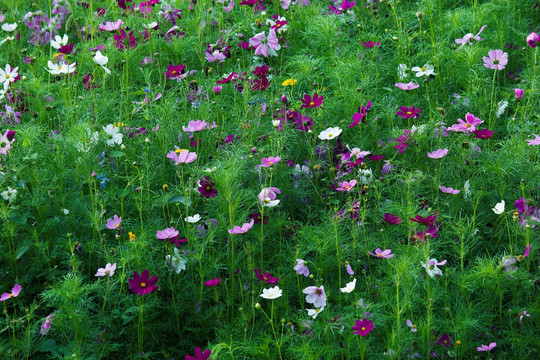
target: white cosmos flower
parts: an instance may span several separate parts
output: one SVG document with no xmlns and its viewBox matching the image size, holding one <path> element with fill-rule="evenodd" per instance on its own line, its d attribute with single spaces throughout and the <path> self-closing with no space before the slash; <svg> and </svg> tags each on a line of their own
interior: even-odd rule
<svg viewBox="0 0 540 360">
<path fill-rule="evenodd" d="M 174 248 L 174 255 L 166 255 L 166 266 L 167 266 L 172 270 L 174 270 L 179 275 L 181 271 L 186 269 L 187 260 L 179 253 L 178 248 Z"/>
<path fill-rule="evenodd" d="M 65 63 L 59 62 L 61 63 L 56 64 L 49 60 L 48 65 L 49 69 L 47 71 L 54 75 L 66 74 L 70 74 L 74 72 L 75 71 L 76 63 Z"/>
<path fill-rule="evenodd" d="M 17 23 L 10 24 L 6 23 L 2 25 L 2 30 L 3 30 L 7 32 L 13 32 L 17 27 L 18 26 Z"/>
<path fill-rule="evenodd" d="M 109 124 L 105 127 L 103 127 L 104 132 L 110 137 L 106 142 L 108 146 L 114 146 L 114 144 L 118 144 L 118 145 L 122 144 L 123 134 L 120 133 L 120 129 L 119 128 L 112 125 L 113 124 Z"/>
<path fill-rule="evenodd" d="M 61 37 L 58 35 L 55 36 L 55 40 L 51 40 L 50 43 L 53 48 L 57 49 L 68 44 L 69 39 L 67 34 L 66 34 L 62 37 Z"/>
<path fill-rule="evenodd" d="M 108 57 L 105 56 L 98 50 L 93 59 L 99 65 L 100 65 L 107 74 L 111 74 L 111 71 L 106 67 L 104 66 L 106 65 L 108 61 Z"/>
<path fill-rule="evenodd" d="M 12 202 L 11 201 L 15 200 L 17 192 L 17 190 L 10 187 L 8 187 L 8 190 L 4 191 L 0 194 L 4 199 L 4 200 L 8 201 Z"/>
<path fill-rule="evenodd" d="M 434 72 L 434 67 L 433 65 L 425 64 L 422 68 L 418 67 L 413 67 L 411 70 L 415 72 L 417 77 L 425 76 L 436 75 Z"/>
<path fill-rule="evenodd" d="M 341 134 L 342 130 L 341 128 L 337 127 L 332 127 L 323 131 L 318 135 L 319 139 L 324 140 L 330 140 L 336 138 Z"/>
<path fill-rule="evenodd" d="M 340 289 L 342 293 L 350 293 L 355 290 L 356 281 L 357 281 L 355 277 L 352 282 L 347 283 L 345 287 Z"/>
<path fill-rule="evenodd" d="M 324 310 L 324 307 L 320 307 L 322 308 L 310 309 L 306 309 L 308 313 L 308 315 L 312 317 L 314 319 L 316 319 L 317 315 Z"/>
<path fill-rule="evenodd" d="M 259 295 L 262 297 L 266 299 L 274 299 L 278 298 L 282 296 L 282 290 L 277 286 L 274 287 L 269 289 L 263 289 L 263 294 Z"/>
<path fill-rule="evenodd" d="M 421 265 L 427 270 L 428 274 L 431 278 L 438 277 L 442 276 L 442 270 L 437 267 L 437 266 L 441 266 L 446 264 L 447 260 L 444 260 L 440 262 L 437 261 L 437 259 L 429 259 L 426 266 L 425 262 L 421 262 Z"/>
<path fill-rule="evenodd" d="M 86 130 L 86 135 L 83 140 L 74 145 L 76 146 L 75 147 L 78 151 L 83 152 L 88 152 L 93 146 L 97 144 L 99 139 L 99 135 L 97 131 L 93 133 L 91 131 L 88 127 Z"/>
<path fill-rule="evenodd" d="M 195 216 L 187 216 L 184 220 L 189 223 L 194 223 L 198 222 L 201 218 L 202 217 L 198 214 L 193 215 Z"/>
<path fill-rule="evenodd" d="M 8 41 L 13 41 L 14 39 L 13 35 L 12 37 L 10 37 L 9 36 L 4 39 L 5 40 L 0 41 L 0 45 L 1 45 Z"/>
<path fill-rule="evenodd" d="M 154 22 L 144 25 L 143 26 L 148 29 L 152 29 L 156 27 L 158 24 L 155 20 Z"/>
<path fill-rule="evenodd" d="M 18 75 L 18 67 L 13 68 L 8 64 L 6 64 L 5 70 L 0 68 L 0 84 L 3 83 L 4 87 L 4 91 L 8 91 L 7 90 L 12 82 L 13 83 Z"/>
<path fill-rule="evenodd" d="M 500 215 L 503 213 L 504 213 L 505 207 L 505 202 L 503 199 L 502 201 L 496 204 L 494 208 L 492 208 L 492 210 L 495 214 Z"/>
</svg>

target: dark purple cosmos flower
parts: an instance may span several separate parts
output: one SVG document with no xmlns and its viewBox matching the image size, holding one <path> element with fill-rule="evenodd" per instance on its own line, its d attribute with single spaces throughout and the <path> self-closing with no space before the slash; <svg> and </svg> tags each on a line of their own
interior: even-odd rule
<svg viewBox="0 0 540 360">
<path fill-rule="evenodd" d="M 262 213 L 256 212 L 249 215 L 249 218 L 254 220 L 254 222 L 259 224 L 262 222 L 265 224 L 267 224 L 268 220 L 268 216 L 264 216 L 264 220 L 261 215 L 261 214 Z"/>
<path fill-rule="evenodd" d="M 221 281 L 222 280 L 217 277 L 216 278 L 209 280 L 205 282 L 204 281 L 204 285 L 208 286 L 209 287 L 213 287 L 218 285 Z"/>
<path fill-rule="evenodd" d="M 71 53 L 73 50 L 74 44 L 69 44 L 61 46 L 58 50 L 58 52 L 66 55 L 71 54 Z"/>
<path fill-rule="evenodd" d="M 301 98 L 301 102 L 304 104 L 300 106 L 302 107 L 300 108 L 312 108 L 319 107 L 323 104 L 323 100 L 324 96 L 319 96 L 318 93 L 315 93 L 312 98 L 311 96 L 306 94 L 302 100 Z"/>
<path fill-rule="evenodd" d="M 133 278 L 128 280 L 130 285 L 129 289 L 133 292 L 137 293 L 138 296 L 142 296 L 142 295 L 151 293 L 159 288 L 156 284 L 158 281 L 158 276 L 149 277 L 149 271 L 145 268 L 140 275 L 134 270 Z"/>
<path fill-rule="evenodd" d="M 272 277 L 271 273 L 266 273 L 262 274 L 262 272 L 260 268 L 256 269 L 254 269 L 256 276 L 259 280 L 268 284 L 270 284 L 274 285 L 278 283 L 279 279 L 279 277 Z"/>
<path fill-rule="evenodd" d="M 200 347 L 196 347 L 195 350 L 195 357 L 189 355 L 185 355 L 185 360 L 213 360 L 208 358 L 211 354 L 211 350 L 209 349 L 207 349 L 203 352 L 202 352 Z"/>
<path fill-rule="evenodd" d="M 216 197 L 218 193 L 217 189 L 213 187 L 215 184 L 210 177 L 204 177 L 206 178 L 200 180 L 200 185 L 198 188 L 198 190 L 203 197 L 208 198 Z"/>
<path fill-rule="evenodd" d="M 296 129 L 301 130 L 304 132 L 309 132 L 307 131 L 313 130 L 312 129 L 314 125 L 314 121 L 309 117 L 298 112 L 296 112 L 297 115 L 295 121 L 297 125 Z"/>
<path fill-rule="evenodd" d="M 399 216 L 391 214 L 392 213 L 385 213 L 383 219 L 386 222 L 390 224 L 397 225 L 402 222 L 402 220 Z"/>
<path fill-rule="evenodd" d="M 451 338 L 445 333 L 443 333 L 441 337 L 437 340 L 437 344 L 443 346 L 447 348 L 451 346 L 452 346 L 453 342 Z"/>
<path fill-rule="evenodd" d="M 115 46 L 117 49 L 122 50 L 126 48 L 126 46 L 131 47 L 129 48 L 134 49 L 137 45 L 137 43 L 132 31 L 127 34 L 121 27 L 120 31 L 120 35 L 118 34 L 114 34 Z M 124 43 L 126 39 L 127 43 L 124 44 Z"/>
<path fill-rule="evenodd" d="M 493 131 L 487 129 L 484 129 L 480 130 L 475 130 L 473 131 L 474 135 L 474 138 L 485 139 L 489 139 L 493 135 Z"/>
<path fill-rule="evenodd" d="M 419 108 L 415 109 L 415 106 L 413 106 L 409 108 L 407 107 L 399 107 L 400 110 L 396 112 L 396 114 L 404 119 L 411 118 L 418 118 L 421 114 L 420 112 L 421 108 Z"/>
<path fill-rule="evenodd" d="M 369 334 L 374 328 L 373 322 L 370 320 L 364 319 L 362 320 L 356 320 L 355 322 L 355 326 L 352 327 L 352 330 L 354 330 L 354 334 L 360 335 L 361 336 L 365 336 Z"/>
</svg>

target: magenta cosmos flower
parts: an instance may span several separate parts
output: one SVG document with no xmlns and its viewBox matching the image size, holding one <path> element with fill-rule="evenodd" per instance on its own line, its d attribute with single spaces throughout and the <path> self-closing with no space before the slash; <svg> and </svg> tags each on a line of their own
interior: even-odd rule
<svg viewBox="0 0 540 360">
<path fill-rule="evenodd" d="M 391 214 L 392 213 L 385 213 L 383 219 L 386 222 L 390 224 L 397 225 L 402 222 L 402 220 L 399 216 Z"/>
<path fill-rule="evenodd" d="M 13 297 L 17 297 L 19 295 L 22 288 L 21 285 L 17 284 L 14 284 L 16 285 L 12 288 L 11 293 L 3 293 L 0 297 L 0 302 L 2 302 L 8 299 Z"/>
<path fill-rule="evenodd" d="M 324 286 L 320 285 L 322 286 L 319 288 L 315 286 L 310 286 L 304 289 L 302 292 L 307 295 L 306 298 L 306 302 L 310 303 L 311 304 L 317 308 L 321 308 L 326 306 L 326 302 L 327 300 L 326 295 L 324 291 Z"/>
<path fill-rule="evenodd" d="M 421 85 L 415 83 L 412 81 L 406 84 L 404 83 L 396 83 L 395 86 L 402 90 L 409 91 L 417 88 Z"/>
<path fill-rule="evenodd" d="M 176 150 L 172 151 L 169 152 L 166 157 L 174 161 L 176 166 L 177 165 L 183 163 L 190 163 L 196 160 L 198 155 L 194 152 L 189 152 L 189 150 L 185 149 L 181 149 L 176 146 L 175 145 Z"/>
<path fill-rule="evenodd" d="M 302 105 L 299 107 L 304 108 L 313 108 L 321 106 L 323 104 L 323 100 L 324 96 L 319 96 L 318 93 L 315 93 L 312 98 L 311 96 L 306 94 L 302 100 L 301 98 Z"/>
<path fill-rule="evenodd" d="M 455 195 L 460 193 L 460 190 L 456 190 L 450 187 L 447 187 L 440 185 L 439 188 L 443 193 L 453 194 Z"/>
<path fill-rule="evenodd" d="M 347 181 L 343 182 L 339 182 L 339 187 L 336 188 L 337 191 L 345 191 L 350 192 L 352 189 L 357 183 L 357 181 L 353 179 L 349 182 Z"/>
<path fill-rule="evenodd" d="M 135 270 L 133 274 L 133 278 L 128 280 L 130 285 L 129 289 L 133 292 L 137 293 L 138 296 L 142 296 L 142 295 L 151 293 L 159 288 L 156 284 L 158 281 L 158 276 L 154 276 L 150 278 L 149 271 L 145 268 L 140 275 Z"/>
<path fill-rule="evenodd" d="M 233 229 L 229 229 L 228 232 L 231 234 L 241 234 L 245 233 L 251 229 L 254 224 L 254 219 L 253 219 L 248 223 L 244 223 L 241 227 L 237 226 L 234 226 Z"/>
<path fill-rule="evenodd" d="M 533 146 L 540 145 L 540 136 L 536 134 L 531 134 L 536 138 L 532 139 L 527 139 L 525 140 L 529 143 L 528 144 Z"/>
<path fill-rule="evenodd" d="M 210 349 L 206 349 L 203 353 L 200 347 L 196 347 L 195 350 L 195 357 L 189 355 L 185 355 L 185 360 L 213 360 L 208 358 L 211 354 L 211 350 Z"/>
<path fill-rule="evenodd" d="M 254 37 L 249 39 L 249 44 L 255 48 L 255 55 L 262 55 L 266 57 L 270 56 L 268 55 L 277 56 L 276 50 L 278 50 L 282 47 L 279 44 L 275 31 L 272 28 L 269 32 L 269 34 L 267 38 L 264 31 L 260 33 L 255 35 Z"/>
<path fill-rule="evenodd" d="M 221 281 L 222 280 L 217 277 L 216 278 L 209 280 L 205 282 L 204 281 L 204 285 L 208 286 L 209 287 L 213 287 L 218 285 Z"/>
<path fill-rule="evenodd" d="M 453 344 L 453 342 L 450 336 L 449 336 L 445 333 L 444 332 L 438 340 L 437 339 L 437 344 L 448 348 L 449 347 Z"/>
<path fill-rule="evenodd" d="M 484 65 L 486 67 L 490 69 L 499 70 L 503 70 L 508 63 L 508 53 L 501 51 L 503 50 L 497 49 L 499 50 L 490 50 L 488 53 L 488 57 L 483 57 Z"/>
<path fill-rule="evenodd" d="M 0 134 L 0 154 L 7 156 L 7 152 L 11 149 L 11 144 L 16 140 L 11 137 L 12 139 L 10 142 L 10 137 L 9 137 L 11 130 L 6 130 L 5 134 Z"/>
<path fill-rule="evenodd" d="M 477 130 L 473 131 L 474 135 L 473 137 L 476 138 L 485 139 L 489 139 L 493 135 L 493 131 L 487 129 L 483 129 L 481 130 Z"/>
<path fill-rule="evenodd" d="M 446 156 L 448 152 L 448 149 L 444 148 L 446 149 L 439 149 L 435 151 L 430 153 L 428 151 L 427 156 L 430 158 L 435 159 L 439 159 Z"/>
<path fill-rule="evenodd" d="M 108 219 L 106 224 L 106 228 L 111 229 L 116 229 L 120 226 L 122 219 L 123 218 L 116 216 L 118 215 L 113 215 L 115 216 L 111 219 Z"/>
<path fill-rule="evenodd" d="M 369 334 L 374 328 L 373 322 L 370 320 L 365 319 L 361 320 L 356 320 L 355 322 L 355 326 L 352 327 L 352 330 L 354 330 L 354 334 L 362 336 L 365 336 Z"/>
<path fill-rule="evenodd" d="M 361 43 L 365 46 L 363 47 L 369 48 L 373 48 L 377 46 L 380 46 L 381 42 L 367 41 L 369 42 L 363 42 Z"/>
<path fill-rule="evenodd" d="M 399 111 L 396 112 L 396 114 L 404 119 L 411 118 L 416 118 L 420 116 L 421 115 L 420 110 L 421 112 L 421 108 L 419 108 L 415 109 L 415 106 L 413 106 L 409 108 L 407 107 L 399 107 Z"/>
<path fill-rule="evenodd" d="M 477 126 L 483 123 L 485 121 L 483 121 L 474 115 L 470 113 L 467 113 L 465 117 L 465 121 L 459 118 L 457 119 L 458 123 L 459 124 L 455 124 L 448 128 L 448 130 L 456 132 L 473 132 L 475 131 Z"/>
<path fill-rule="evenodd" d="M 279 162 L 280 162 L 281 158 L 278 156 L 274 157 L 262 158 L 262 164 L 259 166 L 262 167 L 270 167 Z"/>
<path fill-rule="evenodd" d="M 391 254 L 391 249 L 382 250 L 379 248 L 378 247 L 375 251 L 375 253 L 368 252 L 368 254 L 378 258 L 386 258 L 386 259 L 395 257 L 394 256 L 394 254 Z"/>
<path fill-rule="evenodd" d="M 496 347 L 496 342 L 493 342 L 488 345 L 483 345 L 483 344 L 479 347 L 477 347 L 477 351 L 482 352 L 490 351 Z"/>
<path fill-rule="evenodd" d="M 528 45 L 533 48 L 540 46 L 540 33 L 532 32 L 527 36 L 526 40 Z"/>
<path fill-rule="evenodd" d="M 297 263 L 297 264 L 294 268 L 298 275 L 303 275 L 306 277 L 308 277 L 310 272 L 303 259 L 296 259 Z"/>
<path fill-rule="evenodd" d="M 49 331 L 52 325 L 52 320 L 55 314 L 54 313 L 47 316 L 44 322 L 41 326 L 40 331 L 41 335 L 46 335 Z"/>
<path fill-rule="evenodd" d="M 518 88 L 514 88 L 515 95 L 516 99 L 521 100 L 523 97 L 525 90 L 523 89 Z"/>
<path fill-rule="evenodd" d="M 272 273 L 266 273 L 262 274 L 262 272 L 260 268 L 256 269 L 254 269 L 256 276 L 259 280 L 268 284 L 276 285 L 278 283 L 279 279 L 279 277 L 274 277 L 270 274 Z"/>
</svg>

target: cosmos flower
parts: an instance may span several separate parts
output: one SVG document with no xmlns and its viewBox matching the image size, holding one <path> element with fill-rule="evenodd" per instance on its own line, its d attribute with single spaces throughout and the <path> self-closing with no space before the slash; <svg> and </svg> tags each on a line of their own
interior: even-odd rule
<svg viewBox="0 0 540 360">
<path fill-rule="evenodd" d="M 342 130 L 341 128 L 337 127 L 332 127 L 322 131 L 318 136 L 319 139 L 324 140 L 329 140 L 333 139 L 337 137 L 341 134 Z"/>
<path fill-rule="evenodd" d="M 310 272 L 303 259 L 296 259 L 297 263 L 297 264 L 294 268 L 298 275 L 303 275 L 306 277 L 308 277 Z"/>
<path fill-rule="evenodd" d="M 22 288 L 21 285 L 17 284 L 15 284 L 11 291 L 11 293 L 3 293 L 0 297 L 0 302 L 2 302 L 8 299 L 16 297 L 20 294 Z"/>
<path fill-rule="evenodd" d="M 185 355 L 185 360 L 213 360 L 208 358 L 211 354 L 211 350 L 209 349 L 207 349 L 203 352 L 202 352 L 200 347 L 196 347 L 195 350 L 195 357 L 189 355 Z"/>
<path fill-rule="evenodd" d="M 504 52 L 503 51 L 499 49 L 500 50 L 490 50 L 488 53 L 488 57 L 483 56 L 484 66 L 490 69 L 499 70 L 503 70 L 506 66 L 508 63 L 508 53 Z"/>
<path fill-rule="evenodd" d="M 481 119 L 470 113 L 467 113 L 465 117 L 465 121 L 459 118 L 457 119 L 458 123 L 459 124 L 455 124 L 448 128 L 448 130 L 455 132 L 474 132 L 476 129 L 476 127 L 484 122 Z"/>
<path fill-rule="evenodd" d="M 536 134 L 532 134 L 535 138 L 531 140 L 532 139 L 528 139 L 524 140 L 527 141 L 529 145 L 536 146 L 536 145 L 540 145 L 540 136 Z"/>
<path fill-rule="evenodd" d="M 282 296 L 282 290 L 277 286 L 275 286 L 275 287 L 267 289 L 263 289 L 263 293 L 260 296 L 266 299 L 273 299 L 271 300 L 278 298 Z"/>
<path fill-rule="evenodd" d="M 479 347 L 477 347 L 477 351 L 482 352 L 490 351 L 496 347 L 496 342 L 493 342 L 488 345 L 483 345 L 483 344 Z"/>
<path fill-rule="evenodd" d="M 357 181 L 353 179 L 354 180 L 349 181 L 339 182 L 339 187 L 336 188 L 337 191 L 345 191 L 350 192 L 352 189 L 357 183 Z"/>
<path fill-rule="evenodd" d="M 446 193 L 455 195 L 460 193 L 460 190 L 456 190 L 450 187 L 446 187 L 441 185 L 439 185 L 439 189 L 444 193 Z"/>
<path fill-rule="evenodd" d="M 390 224 L 397 225 L 402 222 L 402 220 L 399 216 L 391 214 L 392 213 L 385 213 L 383 219 L 386 222 Z"/>
<path fill-rule="evenodd" d="M 262 164 L 258 166 L 263 167 L 270 167 L 274 165 L 279 162 L 280 162 L 281 158 L 278 156 L 274 157 L 262 158 Z"/>
<path fill-rule="evenodd" d="M 209 280 L 205 282 L 204 281 L 204 285 L 208 286 L 209 287 L 213 287 L 218 285 L 221 281 L 222 280 L 217 277 L 216 278 Z"/>
<path fill-rule="evenodd" d="M 237 226 L 234 226 L 233 229 L 229 229 L 228 232 L 231 234 L 241 234 L 245 233 L 251 229 L 254 224 L 254 219 L 253 219 L 248 223 L 244 223 L 241 227 Z"/>
<path fill-rule="evenodd" d="M 99 30 L 102 31 L 113 32 L 119 29 L 120 29 L 123 24 L 123 22 L 120 18 L 118 21 L 112 22 L 107 21 L 105 24 L 99 24 Z"/>
<path fill-rule="evenodd" d="M 51 47 L 55 48 L 56 49 L 61 49 L 59 48 L 68 44 L 69 39 L 67 34 L 66 34 L 62 37 L 58 35 L 55 36 L 55 40 L 51 40 L 50 43 Z"/>
<path fill-rule="evenodd" d="M 370 320 L 365 319 L 361 320 L 356 320 L 355 322 L 355 326 L 352 327 L 352 330 L 354 330 L 354 334 L 362 336 L 365 336 L 369 334 L 374 328 L 373 322 Z"/>
<path fill-rule="evenodd" d="M 397 110 L 396 114 L 404 119 L 411 118 L 417 118 L 421 115 L 420 110 L 421 112 L 421 108 L 416 108 L 415 110 L 415 106 L 409 107 L 411 108 L 406 107 L 402 107 L 400 106 L 398 112 Z"/>
<path fill-rule="evenodd" d="M 391 249 L 387 249 L 383 251 L 382 249 L 378 248 L 375 251 L 375 253 L 368 252 L 368 254 L 378 258 L 383 258 L 387 259 L 395 257 L 394 256 L 394 254 L 391 254 Z"/>
<path fill-rule="evenodd" d="M 158 276 L 154 276 L 150 278 L 149 271 L 145 268 L 140 275 L 135 270 L 133 274 L 133 278 L 128 280 L 130 285 L 129 289 L 133 292 L 137 293 L 138 296 L 143 296 L 141 295 L 149 294 L 159 288 L 159 286 L 155 284 L 158 282 Z"/>
<path fill-rule="evenodd" d="M 324 290 L 324 286 L 320 285 L 322 286 L 319 288 L 315 286 L 310 286 L 304 289 L 302 292 L 307 295 L 306 298 L 306 302 L 307 302 L 312 304 L 317 308 L 325 307 L 327 299 Z"/>
<path fill-rule="evenodd" d="M 411 70 L 416 73 L 416 77 L 427 76 L 436 75 L 434 72 L 434 67 L 433 65 L 425 64 L 422 68 L 418 67 L 413 67 Z"/>
<path fill-rule="evenodd" d="M 526 41 L 527 43 L 530 47 L 534 48 L 538 46 L 540 46 L 540 33 L 532 32 L 527 36 Z"/>
<path fill-rule="evenodd" d="M 324 310 L 324 307 L 320 308 L 312 309 L 306 309 L 306 312 L 307 310 L 309 316 L 310 316 L 314 319 L 316 319 L 317 315 Z"/>
<path fill-rule="evenodd" d="M 267 38 L 264 31 L 255 35 L 254 37 L 249 39 L 249 45 L 254 47 L 255 49 L 254 55 L 262 55 L 267 58 L 270 55 L 277 56 L 276 50 L 278 50 L 282 47 L 279 44 L 275 30 L 271 29 Z"/>
<path fill-rule="evenodd" d="M 107 228 L 112 230 L 117 229 L 120 225 L 122 221 L 122 218 L 117 216 L 118 215 L 113 215 L 115 216 L 111 219 L 108 219 L 106 225 Z"/>
<path fill-rule="evenodd" d="M 352 282 L 347 283 L 345 287 L 344 288 L 340 288 L 340 291 L 344 293 L 350 293 L 353 291 L 354 291 L 356 284 L 356 278 L 354 278 Z"/>
<path fill-rule="evenodd" d="M 456 50 L 458 51 L 464 46 L 468 44 L 472 46 L 473 45 L 472 40 L 474 40 L 478 42 L 484 40 L 479 36 L 483 31 L 487 25 L 484 25 L 475 36 L 471 33 L 467 33 L 464 37 L 459 39 L 455 39 L 456 44 L 460 44 L 461 46 Z"/>
<path fill-rule="evenodd" d="M 416 332 L 417 330 L 417 326 L 415 324 L 414 325 L 410 319 L 407 319 L 406 323 L 408 327 L 409 327 L 411 328 L 411 332 Z"/>
<path fill-rule="evenodd" d="M 301 99 L 302 105 L 299 107 L 304 108 L 311 108 L 320 107 L 323 103 L 324 96 L 319 96 L 318 93 L 315 93 L 312 98 L 309 94 L 305 94 L 303 99 Z"/>
<path fill-rule="evenodd" d="M 435 151 L 430 153 L 428 151 L 427 156 L 430 158 L 434 159 L 438 159 L 442 158 L 446 156 L 448 152 L 448 149 L 444 148 L 446 149 L 439 149 Z"/>
<path fill-rule="evenodd" d="M 396 83 L 395 86 L 402 90 L 409 91 L 418 88 L 420 85 L 412 81 L 406 84 L 404 83 Z"/>
<path fill-rule="evenodd" d="M 442 276 L 442 271 L 436 266 L 441 266 L 446 264 L 447 260 L 446 260 L 439 262 L 435 259 L 429 259 L 426 266 L 425 262 L 421 262 L 421 265 L 427 270 L 428 274 L 432 279 L 436 276 L 438 277 Z"/>
<path fill-rule="evenodd" d="M 503 213 L 504 213 L 505 206 L 505 202 L 503 199 L 502 201 L 496 204 L 494 208 L 492 208 L 492 210 L 495 214 L 499 215 Z"/>
<path fill-rule="evenodd" d="M 95 275 L 96 277 L 100 277 L 108 275 L 111 277 L 114 275 L 116 268 L 116 263 L 112 264 L 111 263 L 107 263 L 105 268 L 100 268 L 98 269 L 96 274 Z"/>
<path fill-rule="evenodd" d="M 199 185 L 198 190 L 202 197 L 209 198 L 215 197 L 219 194 L 217 190 L 214 186 L 215 184 L 210 177 L 207 176 L 205 177 L 199 181 Z"/>
<path fill-rule="evenodd" d="M 438 340 L 437 339 L 437 344 L 447 348 L 450 347 L 453 343 L 452 339 L 445 333 L 444 332 Z"/>
<path fill-rule="evenodd" d="M 279 279 L 279 277 L 274 277 L 270 274 L 272 273 L 264 273 L 264 275 L 259 267 L 258 269 L 254 269 L 255 274 L 256 276 L 259 280 L 268 284 L 276 285 L 278 283 Z"/>
<path fill-rule="evenodd" d="M 19 75 L 18 71 L 18 67 L 13 68 L 8 64 L 6 64 L 5 70 L 1 68 L 0 69 L 0 84 L 3 84 L 4 90 L 5 92 L 9 88 L 10 84 L 14 83 Z"/>
<path fill-rule="evenodd" d="M 177 165 L 183 163 L 190 163 L 196 160 L 198 155 L 194 152 L 189 152 L 188 150 L 184 149 L 179 149 L 179 148 L 175 146 L 176 150 L 169 152 L 166 157 L 174 161 L 176 166 Z"/>
</svg>

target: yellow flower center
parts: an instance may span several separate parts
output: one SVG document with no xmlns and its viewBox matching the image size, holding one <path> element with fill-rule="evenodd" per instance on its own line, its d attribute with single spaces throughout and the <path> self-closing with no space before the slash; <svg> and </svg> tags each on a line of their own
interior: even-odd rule
<svg viewBox="0 0 540 360">
<path fill-rule="evenodd" d="M 412 115 L 412 113 L 413 112 L 409 111 L 405 113 L 408 115 Z"/>
<path fill-rule="evenodd" d="M 366 329 L 367 328 L 363 327 L 362 326 L 361 331 L 365 331 Z"/>
<path fill-rule="evenodd" d="M 211 186 L 207 186 L 206 189 L 208 191 L 212 190 L 211 189 Z"/>
<path fill-rule="evenodd" d="M 448 340 L 443 340 L 443 343 L 446 344 L 448 343 Z"/>
<path fill-rule="evenodd" d="M 270 201 L 270 199 L 269 198 L 265 198 L 264 201 L 265 203 L 269 203 Z"/>
<path fill-rule="evenodd" d="M 377 254 L 378 257 L 382 257 L 383 256 L 382 253 Z"/>
<path fill-rule="evenodd" d="M 277 26 L 278 28 L 282 26 L 281 24 L 276 24 L 276 28 Z"/>
<path fill-rule="evenodd" d="M 328 137 L 331 137 L 334 136 L 330 133 L 329 135 L 328 133 Z"/>
<path fill-rule="evenodd" d="M 9 293 L 9 296 L 10 298 L 15 296 L 11 293 L 10 295 Z"/>
<path fill-rule="evenodd" d="M 117 223 L 116 222 L 115 227 L 118 227 L 120 225 Z"/>
<path fill-rule="evenodd" d="M 272 162 L 268 162 L 268 165 L 272 165 L 273 163 Z"/>
<path fill-rule="evenodd" d="M 148 285 L 144 282 L 143 282 L 140 284 L 141 288 L 144 288 Z"/>
<path fill-rule="evenodd" d="M 351 187 L 348 185 L 344 187 L 346 188 L 344 189 L 349 189 Z"/>
<path fill-rule="evenodd" d="M 185 149 L 176 149 L 175 151 L 176 153 L 180 153 L 184 151 L 189 151 Z"/>
<path fill-rule="evenodd" d="M 430 270 L 433 270 L 434 268 L 433 264 L 432 266 L 431 264 L 429 267 Z"/>
<path fill-rule="evenodd" d="M 175 70 L 171 71 L 171 74 L 176 74 L 177 72 L 178 71 Z"/>
<path fill-rule="evenodd" d="M 425 71 L 426 69 L 427 68 L 423 67 L 422 66 L 421 71 Z"/>
<path fill-rule="evenodd" d="M 62 66 L 60 66 L 59 65 L 58 70 L 62 70 Z"/>
<path fill-rule="evenodd" d="M 467 128 L 471 127 L 472 125 L 467 123 L 465 126 Z"/>
<path fill-rule="evenodd" d="M 413 324 L 413 328 L 415 328 L 416 330 L 417 326 L 416 324 L 415 324 Z"/>
<path fill-rule="evenodd" d="M 315 104 L 312 100 L 309 104 L 310 106 L 314 106 Z"/>
<path fill-rule="evenodd" d="M 10 77 L 9 73 L 8 75 L 7 73 L 5 76 L 6 79 L 9 79 Z"/>
</svg>

